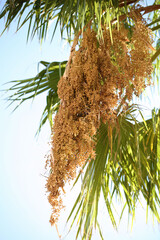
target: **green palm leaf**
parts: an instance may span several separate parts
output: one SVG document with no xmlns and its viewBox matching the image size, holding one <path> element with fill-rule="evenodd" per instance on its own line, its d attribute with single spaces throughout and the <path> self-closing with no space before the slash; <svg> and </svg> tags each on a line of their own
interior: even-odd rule
<svg viewBox="0 0 160 240">
<path fill-rule="evenodd" d="M 160 199 L 159 197 L 160 189 L 159 152 L 160 113 L 153 112 L 153 117 L 145 122 L 139 122 L 135 119 L 134 112 L 138 110 L 137 106 L 133 105 L 124 113 L 119 114 L 116 125 L 112 126 L 102 123 L 96 136 L 96 158 L 87 164 L 85 174 L 82 181 L 81 190 L 69 217 L 68 221 L 74 214 L 72 226 L 78 216 L 78 223 L 77 238 L 81 231 L 83 235 L 82 239 L 88 239 L 90 232 L 94 225 L 100 227 L 97 220 L 98 214 L 98 206 L 100 194 L 104 196 L 104 201 L 112 223 L 115 228 L 117 228 L 117 224 L 114 215 L 114 204 L 115 199 L 121 199 L 124 203 L 120 217 L 120 221 L 127 205 L 129 213 L 132 217 L 134 219 L 137 202 L 140 200 L 140 195 L 142 194 L 147 204 L 155 216 L 160 222 L 160 217 L 158 213 L 158 209 L 160 206 Z"/>
<path fill-rule="evenodd" d="M 35 77 L 23 80 L 15 80 L 8 83 L 13 85 L 8 89 L 5 91 L 14 92 L 6 99 L 11 102 L 10 104 L 16 103 L 17 104 L 14 110 L 27 100 L 32 99 L 33 99 L 40 94 L 46 92 L 48 93 L 46 99 L 46 106 L 42 114 L 42 115 L 39 128 L 37 132 L 38 134 L 40 131 L 42 126 L 46 123 L 47 119 L 49 120 L 50 124 L 51 128 L 52 127 L 53 121 L 52 119 L 53 113 L 57 111 L 59 105 L 59 99 L 57 93 L 57 85 L 59 80 L 63 74 L 66 66 L 67 61 L 59 62 L 50 62 L 52 63 L 41 61 L 40 64 L 42 64 L 45 68 L 36 75 Z"/>
<path fill-rule="evenodd" d="M 85 26 L 92 21 L 95 29 L 97 29 L 98 34 L 101 34 L 101 23 L 105 23 L 109 26 L 111 20 L 118 18 L 120 14 L 127 13 L 127 5 L 130 6 L 130 1 L 128 0 L 124 3 L 124 1 L 117 1 L 113 0 L 109 1 L 98 1 L 94 0 L 94 1 L 85 0 L 81 1 L 77 0 L 67 0 L 69 1 L 61 0 L 60 1 L 54 0 L 35 0 L 37 1 L 29 0 L 30 1 L 22 0 L 24 1 L 16 0 L 7 0 L 2 9 L 0 15 L 0 19 L 6 16 L 4 32 L 8 28 L 15 18 L 19 18 L 18 19 L 17 31 L 26 23 L 29 22 L 28 33 L 28 37 L 31 36 L 32 38 L 37 34 L 41 40 L 45 38 L 48 30 L 49 23 L 52 19 L 52 22 L 55 18 L 57 22 L 53 29 L 53 36 L 58 24 L 60 25 L 60 30 L 62 35 L 67 30 L 68 39 L 71 39 L 71 32 L 78 33 Z M 137 2 L 136 0 L 132 0 L 131 3 Z M 108 13 L 110 13 L 110 17 L 109 17 Z"/>
</svg>

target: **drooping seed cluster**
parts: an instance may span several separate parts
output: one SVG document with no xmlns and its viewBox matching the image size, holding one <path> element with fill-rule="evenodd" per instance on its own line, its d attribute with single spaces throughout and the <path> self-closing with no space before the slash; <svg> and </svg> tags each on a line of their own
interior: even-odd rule
<svg viewBox="0 0 160 240">
<path fill-rule="evenodd" d="M 94 149 L 95 145 L 94 138 L 101 121 L 114 121 L 116 117 L 116 111 L 120 104 L 124 105 L 132 99 L 133 92 L 138 96 L 146 86 L 146 77 L 149 85 L 152 71 L 152 66 L 150 58 L 149 44 L 152 43 L 151 33 L 141 20 L 137 20 L 133 31 L 132 38 L 128 40 L 128 31 L 122 25 L 119 30 L 115 29 L 112 32 L 113 43 L 109 31 L 104 28 L 102 39 L 98 40 L 95 32 L 89 27 L 84 30 L 82 39 L 81 39 L 78 50 L 74 51 L 71 63 L 68 67 L 67 75 L 63 76 L 58 83 L 58 95 L 61 100 L 59 110 L 55 117 L 54 122 L 52 141 L 52 152 L 50 160 L 51 171 L 46 185 L 49 193 L 48 199 L 53 208 L 53 210 L 50 221 L 52 225 L 57 221 L 62 207 L 61 193 L 67 181 L 72 180 L 76 175 L 77 168 L 82 167 L 88 158 L 95 158 L 95 153 Z"/>
</svg>

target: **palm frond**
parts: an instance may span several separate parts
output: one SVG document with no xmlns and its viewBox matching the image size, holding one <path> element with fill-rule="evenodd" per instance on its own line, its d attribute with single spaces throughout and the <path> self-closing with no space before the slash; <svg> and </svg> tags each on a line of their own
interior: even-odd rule
<svg viewBox="0 0 160 240">
<path fill-rule="evenodd" d="M 59 107 L 60 101 L 58 97 L 57 93 L 54 92 L 50 90 L 46 98 L 46 106 L 42 114 L 40 121 L 39 127 L 36 133 L 36 135 L 39 135 L 40 132 L 42 127 L 47 121 L 48 120 L 50 124 L 50 129 L 52 129 L 53 123 L 53 117 L 54 113 L 56 113 L 57 112 Z"/>
<path fill-rule="evenodd" d="M 40 64 L 42 64 L 45 68 L 36 75 L 35 77 L 23 80 L 15 80 L 8 83 L 13 85 L 10 88 L 5 91 L 8 92 L 14 92 L 6 99 L 11 102 L 9 103 L 11 104 L 15 103 L 17 104 L 14 110 L 19 107 L 22 103 L 26 101 L 26 100 L 33 99 L 40 94 L 43 93 L 47 92 L 48 94 L 46 98 L 46 106 L 44 110 L 40 121 L 40 125 L 38 130 L 37 133 L 39 133 L 42 127 L 48 119 L 50 123 L 51 128 L 53 123 L 52 117 L 53 113 L 57 111 L 58 107 L 59 99 L 57 93 L 57 85 L 59 80 L 63 74 L 67 63 L 67 61 L 59 62 L 54 62 L 48 63 L 50 62 L 41 61 Z"/>
<path fill-rule="evenodd" d="M 77 0 L 67 0 L 69 1 L 61 0 L 60 1 L 54 0 L 35 0 L 37 1 L 29 0 L 30 1 L 22 0 L 24 1 L 16 0 L 7 0 L 4 5 L 1 11 L 0 15 L 0 19 L 6 17 L 4 31 L 9 28 L 12 23 L 14 19 L 18 18 L 17 31 L 25 24 L 29 21 L 28 33 L 28 37 L 30 36 L 33 38 L 37 33 L 40 39 L 45 39 L 48 29 L 49 23 L 55 19 L 58 20 L 53 29 L 53 36 L 58 24 L 60 25 L 60 29 L 62 36 L 65 31 L 67 32 L 68 39 L 71 39 L 71 33 L 74 32 L 74 34 L 78 33 L 83 27 L 92 22 L 94 27 L 97 31 L 98 34 L 101 34 L 101 23 L 104 23 L 110 26 L 110 22 L 121 14 L 127 13 L 127 8 L 132 4 L 136 2 L 136 0 L 116 1 L 113 0 L 109 1 L 93 1 L 85 0 L 81 1 Z M 110 15 L 107 14 L 110 13 Z"/>
<path fill-rule="evenodd" d="M 86 239 L 94 225 L 100 227 L 97 219 L 98 215 L 98 206 L 100 194 L 102 194 L 112 223 L 115 228 L 117 228 L 117 224 L 114 215 L 114 204 L 115 199 L 119 199 L 124 202 L 119 220 L 121 220 L 124 210 L 127 206 L 130 215 L 134 218 L 137 204 L 142 194 L 148 206 L 159 221 L 160 221 L 158 210 L 160 206 L 160 200 L 159 196 L 160 190 L 160 181 L 159 158 L 160 148 L 159 144 L 160 120 L 160 111 L 158 112 L 153 111 L 153 115 L 152 118 L 144 122 L 138 122 L 133 113 L 138 110 L 136 105 L 129 108 L 125 114 L 121 113 L 118 117 L 116 125 L 112 126 L 102 123 L 96 136 L 96 158 L 87 164 L 81 187 L 81 191 L 79 194 L 68 220 L 74 215 L 73 220 L 71 227 L 78 217 L 78 226 L 77 237 L 82 230 L 83 235 L 82 239 Z M 112 139 L 111 137 L 111 133 L 110 126 L 112 129 Z M 76 211 L 75 216 L 73 211 Z"/>
</svg>

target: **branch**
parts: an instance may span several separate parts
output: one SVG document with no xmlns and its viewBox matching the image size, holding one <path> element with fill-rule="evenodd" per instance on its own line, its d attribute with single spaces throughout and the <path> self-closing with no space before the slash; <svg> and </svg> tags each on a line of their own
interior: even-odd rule
<svg viewBox="0 0 160 240">
<path fill-rule="evenodd" d="M 137 2 L 141 0 L 119 0 L 119 7 L 122 8 L 120 7 L 125 7 L 126 6 Z"/>
<path fill-rule="evenodd" d="M 152 6 L 142 7 L 141 6 L 140 11 L 145 11 L 144 14 L 146 14 L 156 10 L 160 9 L 160 5 L 150 5 Z"/>
<path fill-rule="evenodd" d="M 71 49 L 69 59 L 67 63 L 67 65 L 64 73 L 63 76 L 65 79 L 68 75 L 68 72 L 70 64 L 71 64 L 73 55 L 75 51 L 76 46 L 78 43 L 79 37 L 83 32 L 85 28 L 91 24 L 92 20 L 90 20 L 87 25 L 86 25 L 78 32 L 79 33 L 75 35 Z"/>
<path fill-rule="evenodd" d="M 73 54 L 75 50 L 76 46 L 78 42 L 79 36 L 81 35 L 82 31 L 81 29 L 79 32 L 74 38 L 70 53 L 69 59 L 64 73 L 63 76 L 65 79 L 68 75 L 68 73 L 69 67 L 72 61 Z"/>
<path fill-rule="evenodd" d="M 145 7 L 141 7 L 134 10 L 135 12 L 139 12 L 139 13 L 144 11 L 143 15 L 159 9 L 160 9 L 160 5 L 152 5 Z M 128 15 L 129 17 L 130 16 L 131 18 L 132 12 L 131 12 L 127 15 L 128 14 L 126 14 L 119 16 L 119 21 L 122 21 L 126 19 Z M 116 21 L 117 23 L 117 18 L 113 19 L 111 22 L 113 25 Z"/>
<path fill-rule="evenodd" d="M 153 63 L 154 61 L 160 54 L 160 47 L 152 57 L 151 60 Z"/>
</svg>

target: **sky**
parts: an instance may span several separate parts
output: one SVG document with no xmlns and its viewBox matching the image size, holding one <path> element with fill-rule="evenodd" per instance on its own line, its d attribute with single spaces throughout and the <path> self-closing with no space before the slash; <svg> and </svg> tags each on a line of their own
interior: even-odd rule
<svg viewBox="0 0 160 240">
<path fill-rule="evenodd" d="M 36 129 L 38 129 L 40 117 L 45 106 L 46 95 L 44 94 L 33 101 L 26 102 L 12 114 L 13 106 L 7 108 L 8 103 L 4 100 L 7 96 L 4 92 L 0 92 L 0 172 L 0 240 L 57 240 L 59 239 L 55 228 L 50 226 L 49 221 L 51 210 L 50 206 L 47 200 L 45 185 L 46 181 L 45 174 L 45 155 L 49 150 L 50 132 L 49 123 L 44 127 L 38 138 L 35 138 Z M 27 25 L 15 34 L 16 22 L 5 34 L 0 37 L 0 90 L 6 89 L 9 85 L 3 85 L 12 80 L 19 80 L 35 76 L 37 73 L 37 65 L 39 61 L 62 61 L 68 59 L 69 53 L 69 46 L 62 42 L 58 30 L 52 43 L 48 38 L 41 46 L 36 36 L 33 41 L 26 43 Z M 151 240 L 156 240 L 160 239 L 160 226 L 155 222 L 154 226 L 150 214 L 146 225 L 145 208 L 138 206 L 134 225 L 132 231 L 127 227 L 128 217 L 126 212 L 117 233 L 113 228 L 104 205 L 102 204 L 99 210 L 102 226 L 103 235 L 105 240 Z M 62 212 L 58 227 L 63 239 L 68 240 L 74 240 L 76 227 L 67 235 L 68 229 L 65 225 L 67 217 L 76 198 L 77 193 L 80 189 L 79 185 L 73 192 L 68 192 L 64 201 L 66 204 L 66 211 Z M 150 102 L 150 107 L 154 106 L 159 100 L 158 94 Z M 99 240 L 100 238 L 98 234 L 94 233 L 93 240 Z M 0 33 L 3 28 L 3 20 L 0 23 Z"/>
</svg>

